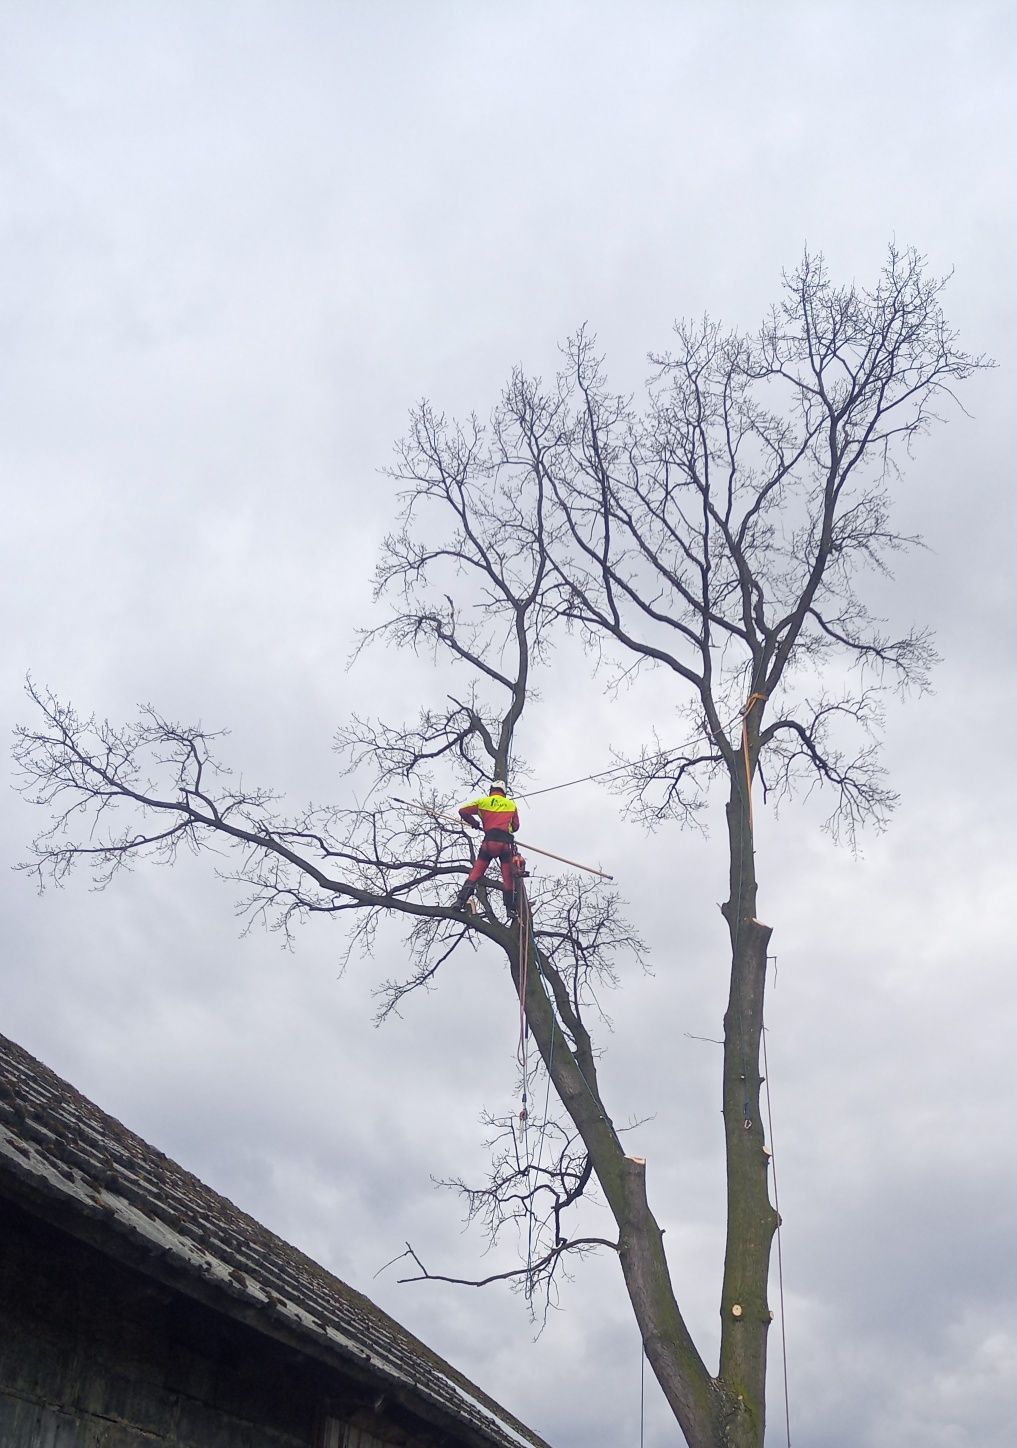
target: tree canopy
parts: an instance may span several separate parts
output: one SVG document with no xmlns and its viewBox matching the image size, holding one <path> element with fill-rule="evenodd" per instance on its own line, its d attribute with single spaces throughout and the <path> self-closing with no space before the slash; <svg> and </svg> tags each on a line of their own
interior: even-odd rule
<svg viewBox="0 0 1017 1448">
<path fill-rule="evenodd" d="M 347 773 L 370 777 L 374 804 L 336 803 L 289 813 L 273 792 L 237 783 L 218 757 L 219 736 L 147 708 L 130 727 L 83 717 L 48 691 L 29 685 L 34 719 L 17 733 L 24 791 L 51 815 L 26 866 L 45 882 L 86 864 L 101 885 L 143 857 L 171 862 L 180 848 L 234 845 L 232 876 L 250 913 L 285 932 L 314 914 L 350 914 L 349 950 L 371 949 L 383 918 L 404 920 L 405 967 L 382 985 L 382 1016 L 436 976 L 457 949 L 500 950 L 557 1102 L 531 1121 L 541 1154 L 524 1151 L 515 1118 L 489 1118 L 493 1165 L 483 1184 L 454 1183 L 491 1234 L 525 1220 L 531 1251 L 514 1276 L 532 1299 L 554 1293 L 567 1261 L 601 1248 L 616 1252 L 649 1361 L 689 1444 L 760 1448 L 764 1424 L 770 1242 L 778 1221 L 770 1197 L 759 1066 L 769 929 L 758 917 L 752 785 L 778 800 L 817 786 L 829 797 L 828 828 L 851 839 L 862 823 L 882 824 L 896 802 L 877 755 L 885 695 L 925 689 L 935 652 L 924 628 L 890 628 L 866 602 L 865 579 L 918 539 L 896 528 L 890 505 L 897 471 L 983 358 L 962 352 L 941 311 L 945 279 L 929 276 L 920 254 L 892 249 L 874 286 L 834 285 L 821 259 L 806 254 L 755 333 L 728 331 L 708 320 L 676 324 L 671 350 L 651 356 L 651 376 L 639 401 L 612 391 L 593 336 L 581 329 L 564 347 L 561 371 L 549 384 L 516 369 L 488 419 L 450 420 L 426 401 L 416 408 L 393 470 L 401 508 L 375 574 L 382 619 L 360 635 L 359 648 L 411 649 L 436 664 L 436 694 L 410 720 L 357 715 L 340 726 L 335 744 Z M 454 908 L 455 890 L 469 866 L 459 825 L 445 818 L 449 796 L 500 775 L 526 780 L 527 707 L 564 631 L 579 635 L 602 667 L 661 671 L 672 683 L 687 742 L 664 751 L 649 740 L 617 773 L 628 805 L 650 824 L 694 821 L 724 791 L 729 861 L 726 919 L 731 970 L 722 1065 L 728 1209 L 718 1369 L 707 1368 L 684 1320 L 640 1159 L 628 1154 L 601 1092 L 595 1038 L 600 988 L 615 984 L 620 960 L 645 949 L 616 892 L 569 873 L 539 883 L 520 930 L 503 922 L 487 889 L 475 915 Z M 611 1238 L 585 1229 L 584 1197 L 597 1190 L 617 1229 Z M 415 808 L 393 810 L 381 796 L 396 787 L 412 789 Z"/>
</svg>

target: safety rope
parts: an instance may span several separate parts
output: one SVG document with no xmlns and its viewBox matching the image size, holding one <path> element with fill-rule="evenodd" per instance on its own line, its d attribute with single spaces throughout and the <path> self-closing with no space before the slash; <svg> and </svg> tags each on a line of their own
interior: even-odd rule
<svg viewBox="0 0 1017 1448">
<path fill-rule="evenodd" d="M 547 1080 L 543 1113 L 539 1123 L 536 1162 L 531 1161 L 529 1146 L 529 1112 L 528 1022 L 525 1003 L 531 959 L 552 1014 L 554 1008 L 540 964 L 540 958 L 533 939 L 533 915 L 532 906 L 520 877 L 516 884 L 519 925 L 520 991 L 520 1033 L 517 1057 L 522 1070 L 522 1108 L 519 1114 L 522 1130 L 523 1157 L 526 1165 L 527 1193 L 527 1266 L 525 1296 L 532 1298 L 534 1241 L 536 1232 L 533 1193 L 541 1171 L 546 1137 L 554 1055 L 555 1032 L 552 1025 L 546 1065 Z"/>
<path fill-rule="evenodd" d="M 750 758 L 748 726 L 749 717 L 756 703 L 766 701 L 766 694 L 759 692 L 752 692 L 747 701 L 742 716 L 742 740 L 746 779 L 746 790 L 747 808 L 750 836 L 753 832 L 752 777 Z"/>
<path fill-rule="evenodd" d="M 644 1446 L 645 1394 L 645 1364 L 646 1360 L 645 1345 L 641 1340 L 640 1369 L 640 1401 L 639 1424 L 639 1442 L 640 1448 Z"/>
<path fill-rule="evenodd" d="M 532 917 L 522 875 L 517 873 L 514 877 L 514 892 L 518 926 L 519 990 L 519 1038 L 517 1048 L 517 1059 L 520 1065 L 522 1090 L 519 1118 L 522 1138 L 523 1159 L 526 1164 L 527 1212 L 527 1255 L 524 1294 L 528 1303 L 532 1300 L 533 1281 L 534 1215 L 530 1169 L 528 1090 L 529 1086 L 528 1047 L 528 1024 L 526 1011 L 530 950 L 530 928 Z M 546 1107 L 544 1120 L 541 1124 L 540 1143 L 542 1149 L 546 1120 Z M 511 777 L 511 772 L 507 770 L 506 777 Z"/>
<path fill-rule="evenodd" d="M 545 1095 L 545 1102 L 541 1122 L 537 1160 L 534 1175 L 538 1179 L 541 1170 L 548 1115 L 550 1091 L 552 1082 L 551 1071 L 553 1061 L 555 1033 L 552 1029 L 550 1040 L 547 1065 L 546 1069 L 547 1081 Z M 537 961 L 538 977 L 542 978 L 540 972 L 538 957 Z"/>
<path fill-rule="evenodd" d="M 578 869 L 602 879 L 611 881 L 615 878 L 606 872 L 540 848 L 521 840 L 515 840 L 517 845 L 534 853 Z M 437 810 L 420 802 L 408 800 L 398 796 L 391 796 L 392 802 L 427 814 L 439 822 L 466 827 L 460 816 Z"/>
<path fill-rule="evenodd" d="M 631 762 L 624 762 L 604 770 L 564 782 L 534 790 L 523 792 L 513 791 L 513 797 L 517 799 L 531 799 L 550 792 L 554 792 L 580 784 L 606 778 L 632 768 Z M 705 737 L 711 737 L 711 731 L 701 729 L 681 743 L 650 756 L 650 760 L 665 761 L 681 752 Z M 743 711 L 739 710 L 721 727 L 726 731 L 743 716 Z"/>
<path fill-rule="evenodd" d="M 528 903 L 522 877 L 516 876 L 515 888 L 519 938 L 518 946 L 519 968 L 519 1039 L 517 1049 L 517 1059 L 521 1068 L 522 1084 L 521 1109 L 519 1113 L 524 1160 L 526 1164 L 527 1210 L 527 1267 L 525 1283 L 525 1295 L 528 1301 L 532 1297 L 533 1284 L 532 1275 L 534 1219 L 530 1173 L 528 1091 L 529 1083 L 528 1052 L 528 1024 L 526 1010 L 530 946 L 530 923 Z"/>
<path fill-rule="evenodd" d="M 745 793 L 749 832 L 749 848 L 754 851 L 754 827 L 752 797 L 752 778 L 748 726 L 749 717 L 757 702 L 765 702 L 767 696 L 760 692 L 753 692 L 749 696 L 741 713 L 742 729 L 742 748 L 745 771 Z M 734 911 L 735 950 L 737 951 L 741 929 L 741 905 L 744 865 L 743 852 L 739 850 L 738 884 Z M 745 1130 L 751 1130 L 753 1123 L 749 1113 L 747 1094 L 743 1099 L 743 1125 Z M 742 1079 L 747 1093 L 748 1087 L 748 1063 L 743 1054 L 742 1067 Z"/>
<path fill-rule="evenodd" d="M 787 1448 L 791 1448 L 788 1375 L 783 1272 L 781 1222 L 777 1176 L 776 1157 L 774 1146 L 768 1060 L 767 1055 L 766 1030 L 764 1026 L 762 1037 L 763 1058 L 766 1092 L 766 1102 L 770 1151 L 770 1161 L 774 1191 L 774 1207 L 777 1217 L 776 1228 L 782 1359 L 786 1434 Z"/>
<path fill-rule="evenodd" d="M 785 1420 L 787 1448 L 791 1448 L 788 1375 L 783 1276 L 781 1222 L 775 1153 L 773 1145 L 773 1131 L 765 1021 L 761 1032 L 767 1123 L 767 1133 L 774 1193 L 774 1208 L 777 1218 L 776 1234 L 781 1333 Z M 746 792 L 746 806 L 749 828 L 749 848 L 754 851 L 754 828 L 752 794 L 752 775 L 749 740 L 749 718 L 756 703 L 766 703 L 767 694 L 754 690 L 749 696 L 742 713 L 742 748 L 745 770 Z M 736 950 L 741 927 L 741 901 L 743 877 L 743 862 L 740 854 L 735 920 L 735 946 Z M 745 1129 L 751 1129 L 752 1123 L 748 1115 L 747 1099 L 743 1104 Z M 747 1085 L 747 1062 L 743 1059 L 743 1079 Z"/>
<path fill-rule="evenodd" d="M 523 1089 L 523 1106 L 525 1112 L 527 1082 L 525 1077 L 527 1053 L 527 1026 L 525 1002 L 526 998 L 529 958 L 529 933 L 523 904 L 525 897 L 521 879 L 517 879 L 515 884 L 519 938 L 519 1042 L 517 1050 L 517 1059 L 524 1072 Z"/>
</svg>

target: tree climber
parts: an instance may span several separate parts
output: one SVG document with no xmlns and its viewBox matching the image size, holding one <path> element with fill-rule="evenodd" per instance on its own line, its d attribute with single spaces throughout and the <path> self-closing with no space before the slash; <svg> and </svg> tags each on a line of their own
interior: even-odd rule
<svg viewBox="0 0 1017 1448">
<path fill-rule="evenodd" d="M 513 835 L 519 828 L 519 817 L 515 802 L 507 796 L 505 781 L 496 779 L 491 782 L 489 794 L 459 808 L 460 819 L 471 828 L 484 830 L 484 839 L 479 848 L 476 861 L 457 897 L 456 908 L 464 909 L 477 883 L 484 875 L 490 862 L 497 859 L 500 865 L 505 898 L 506 913 L 511 917 L 516 910 L 515 872 L 513 868 L 513 858 L 516 854 Z"/>
</svg>

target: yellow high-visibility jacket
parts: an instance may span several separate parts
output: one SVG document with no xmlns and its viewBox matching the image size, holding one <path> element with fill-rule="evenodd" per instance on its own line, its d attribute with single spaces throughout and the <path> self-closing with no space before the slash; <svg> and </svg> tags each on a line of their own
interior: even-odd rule
<svg viewBox="0 0 1017 1448">
<path fill-rule="evenodd" d="M 486 839 L 510 843 L 513 833 L 519 829 L 519 818 L 516 804 L 511 798 L 500 794 L 491 794 L 459 807 L 459 815 L 465 822 L 478 823 L 483 827 Z"/>
</svg>

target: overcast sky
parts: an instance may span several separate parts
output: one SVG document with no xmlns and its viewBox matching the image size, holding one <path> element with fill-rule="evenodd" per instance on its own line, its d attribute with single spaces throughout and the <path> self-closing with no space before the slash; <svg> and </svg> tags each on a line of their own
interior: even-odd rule
<svg viewBox="0 0 1017 1448">
<path fill-rule="evenodd" d="M 925 250 L 934 272 L 956 268 L 945 305 L 964 345 L 1001 363 L 964 390 L 966 408 L 918 449 L 898 492 L 897 521 L 927 538 L 878 599 L 897 622 L 934 625 L 943 657 L 933 697 L 891 709 L 885 755 L 903 802 L 891 828 L 854 858 L 820 833 L 821 805 L 759 813 L 760 906 L 778 958 L 767 1018 L 784 1260 L 792 1442 L 810 1448 L 1011 1448 L 1017 1399 L 1013 1049 L 1017 992 L 1005 909 L 1014 899 L 1013 243 L 1016 13 L 1011 3 L 450 3 L 6 3 L 0 3 L 0 402 L 2 705 L 6 726 L 26 717 L 25 671 L 89 711 L 124 721 L 138 702 L 233 732 L 223 751 L 244 775 L 306 800 L 346 802 L 330 740 L 349 711 L 411 712 L 430 677 L 377 655 L 345 670 L 356 626 L 371 619 L 370 572 L 394 502 L 383 469 L 415 400 L 486 414 L 513 363 L 548 373 L 562 338 L 585 320 L 597 331 L 616 385 L 635 387 L 679 314 L 753 327 L 808 243 L 842 280 L 874 278 L 890 238 Z M 615 1261 L 585 1266 L 537 1342 L 518 1297 L 372 1278 L 409 1238 L 435 1270 L 479 1274 L 484 1244 L 430 1178 L 483 1169 L 479 1112 L 513 1109 L 516 1017 L 496 958 L 465 957 L 384 1029 L 372 1029 L 372 986 L 398 965 L 398 935 L 338 979 L 341 927 L 308 927 L 292 955 L 259 932 L 240 940 L 232 893 L 207 858 L 137 872 L 97 895 L 82 880 L 39 899 L 24 876 L 4 874 L 0 1027 L 122 1121 L 377 1301 L 559 1448 L 613 1448 L 638 1441 L 639 1345 Z M 723 1181 L 718 1048 L 691 1036 L 718 1036 L 726 989 L 722 843 L 666 829 L 649 840 L 592 786 L 533 801 L 525 832 L 552 850 L 576 839 L 614 870 L 652 948 L 654 975 L 630 975 L 615 998 L 601 1084 L 616 1121 L 656 1114 L 634 1136 L 694 1331 L 715 1363 Z M 569 778 L 646 738 L 645 708 L 626 696 L 569 714 L 587 667 L 572 654 L 522 745 L 541 785 Z M 41 821 L 13 794 L 2 812 L 2 855 L 15 862 Z M 778 1342 L 773 1335 L 769 1445 L 785 1442 Z M 647 1445 L 677 1441 L 656 1389 L 647 1387 Z M 659 691 L 661 737 L 678 700 Z"/>
</svg>

